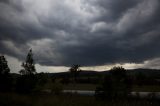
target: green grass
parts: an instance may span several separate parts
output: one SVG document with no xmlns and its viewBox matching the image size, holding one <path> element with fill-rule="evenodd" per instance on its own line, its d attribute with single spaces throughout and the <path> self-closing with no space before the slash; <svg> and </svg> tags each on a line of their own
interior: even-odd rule
<svg viewBox="0 0 160 106">
<path fill-rule="evenodd" d="M 0 106 L 159 106 L 160 104 L 158 101 L 154 101 L 142 100 L 128 100 L 110 101 L 98 101 L 94 99 L 96 98 L 89 96 L 71 95 L 70 94 L 62 95 L 63 94 L 56 96 L 58 95 L 46 94 L 34 94 L 22 95 L 14 93 L 0 93 Z"/>
</svg>

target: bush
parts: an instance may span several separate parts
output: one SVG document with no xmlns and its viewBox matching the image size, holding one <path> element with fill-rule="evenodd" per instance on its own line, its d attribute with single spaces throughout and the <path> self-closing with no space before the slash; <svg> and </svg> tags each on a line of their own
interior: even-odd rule
<svg viewBox="0 0 160 106">
<path fill-rule="evenodd" d="M 130 95 L 131 89 L 131 82 L 127 76 L 126 74 L 126 70 L 124 68 L 120 67 L 113 67 L 109 72 L 109 74 L 105 76 L 103 83 L 102 83 L 99 88 L 98 86 L 95 92 L 95 94 L 96 98 L 102 97 L 100 98 L 115 99 L 124 98 L 128 97 L 129 93 Z"/>
<path fill-rule="evenodd" d="M 60 82 L 60 83 L 68 85 L 71 81 L 70 80 L 68 77 L 65 77 L 61 79 Z"/>
<path fill-rule="evenodd" d="M 13 90 L 12 89 L 12 77 L 9 75 L 5 76 L 0 76 L 0 91 L 5 92 Z"/>
<path fill-rule="evenodd" d="M 28 93 L 32 92 L 34 88 L 35 88 L 37 83 L 37 79 L 35 75 L 24 75 L 20 76 L 18 79 L 17 77 L 16 86 L 16 91 L 20 93 Z"/>
<path fill-rule="evenodd" d="M 52 93 L 56 94 L 57 95 L 61 93 L 63 89 L 63 86 L 59 83 L 54 83 L 53 85 L 52 83 L 51 89 Z"/>
<path fill-rule="evenodd" d="M 8 66 L 7 61 L 4 56 L 1 56 L 0 54 L 0 91 L 2 91 L 2 92 L 11 90 L 12 86 L 12 80 L 11 76 L 9 72 L 10 72 L 10 70 Z"/>
</svg>

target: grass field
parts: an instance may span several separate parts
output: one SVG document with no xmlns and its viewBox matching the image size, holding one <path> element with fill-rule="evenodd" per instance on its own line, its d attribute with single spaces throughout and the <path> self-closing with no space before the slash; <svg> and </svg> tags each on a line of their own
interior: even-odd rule
<svg viewBox="0 0 160 106">
<path fill-rule="evenodd" d="M 65 85 L 64 84 L 63 89 L 68 90 L 95 90 L 98 85 L 94 84 L 67 84 L 69 85 Z"/>
<path fill-rule="evenodd" d="M 159 86 L 157 85 L 147 85 L 139 86 L 135 85 L 134 87 L 133 85 L 133 91 L 140 92 L 160 92 L 160 84 Z"/>
<path fill-rule="evenodd" d="M 101 101 L 95 100 L 95 98 L 90 96 L 70 95 L 72 94 L 58 95 L 46 94 L 30 94 L 22 95 L 14 93 L 0 93 L 0 106 L 160 106 L 160 102 L 158 101 L 149 100 L 141 99 L 124 100 L 112 101 Z"/>
<path fill-rule="evenodd" d="M 76 85 L 72 84 L 67 84 L 69 85 L 63 85 L 63 89 L 68 90 L 95 90 L 98 85 L 94 84 L 74 84 Z M 134 85 L 132 90 L 136 92 L 160 92 L 160 86 L 156 85 L 146 85 L 140 86 Z"/>
</svg>

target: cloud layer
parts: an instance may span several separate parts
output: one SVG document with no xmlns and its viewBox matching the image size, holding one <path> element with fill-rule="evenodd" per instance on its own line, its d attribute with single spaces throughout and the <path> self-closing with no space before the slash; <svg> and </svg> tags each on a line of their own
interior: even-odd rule
<svg viewBox="0 0 160 106">
<path fill-rule="evenodd" d="M 156 59 L 160 57 L 160 49 L 159 51 L 160 43 L 160 4 L 159 0 L 126 0 L 128 1 L 120 0 L 0 0 L 0 43 L 1 47 L 0 50 L 0 54 L 3 54 L 14 57 L 22 61 L 24 60 L 29 48 L 33 49 L 35 59 L 38 64 L 48 66 L 69 66 L 73 64 L 80 64 L 84 66 L 92 66 L 121 63 L 119 64 L 128 63 L 134 63 L 138 64 L 142 63 L 147 60 L 151 60 Z"/>
</svg>

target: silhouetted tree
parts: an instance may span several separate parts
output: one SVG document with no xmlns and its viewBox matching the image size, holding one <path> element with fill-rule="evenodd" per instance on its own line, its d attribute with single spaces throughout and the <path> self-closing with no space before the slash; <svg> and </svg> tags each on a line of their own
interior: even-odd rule
<svg viewBox="0 0 160 106">
<path fill-rule="evenodd" d="M 36 86 L 38 80 L 36 76 L 35 77 L 36 70 L 34 64 L 32 49 L 30 49 L 28 54 L 26 58 L 26 61 L 22 63 L 22 67 L 25 68 L 20 71 L 21 75 L 17 80 L 16 89 L 18 92 L 23 93 L 28 93 L 32 91 Z"/>
<path fill-rule="evenodd" d="M 10 71 L 9 67 L 8 66 L 7 62 L 4 56 L 0 56 L 0 75 L 8 75 Z"/>
<path fill-rule="evenodd" d="M 131 85 L 132 83 L 129 77 L 127 76 L 126 71 L 123 67 L 113 67 L 110 71 L 112 78 L 112 79 L 114 86 L 113 85 L 114 91 L 114 96 L 117 97 L 127 97 L 127 96 L 131 91 Z"/>
<path fill-rule="evenodd" d="M 31 48 L 26 58 L 26 61 L 22 63 L 22 67 L 25 69 L 20 70 L 20 74 L 24 75 L 29 74 L 35 74 L 36 72 L 35 66 L 34 63 L 32 50 Z"/>
<path fill-rule="evenodd" d="M 113 67 L 109 72 L 109 74 L 105 76 L 105 77 L 104 81 L 102 85 L 96 89 L 96 96 L 103 96 L 101 97 L 111 99 L 122 98 L 126 98 L 131 91 L 131 84 L 132 84 L 130 79 L 128 77 L 126 73 L 126 70 L 124 68 L 120 67 Z"/>
<path fill-rule="evenodd" d="M 73 65 L 69 70 L 73 76 L 75 83 L 77 81 L 77 77 L 79 73 L 80 71 L 81 73 L 80 65 Z"/>
<path fill-rule="evenodd" d="M 7 90 L 11 89 L 11 78 L 10 73 L 9 75 L 10 70 L 8 66 L 7 62 L 4 56 L 0 56 L 0 91 L 9 91 Z"/>
</svg>

